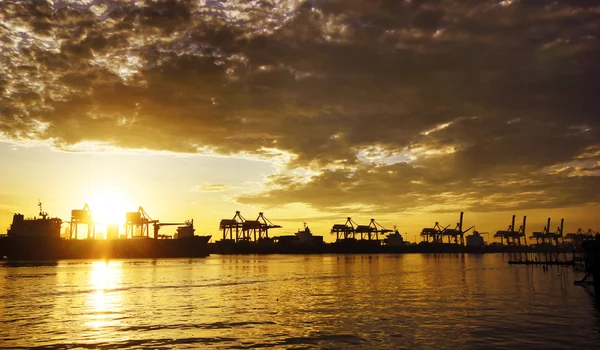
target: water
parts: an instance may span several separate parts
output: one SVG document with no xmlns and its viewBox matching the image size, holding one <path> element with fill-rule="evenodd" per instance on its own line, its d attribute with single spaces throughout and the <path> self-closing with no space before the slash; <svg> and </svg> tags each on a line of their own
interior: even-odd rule
<svg viewBox="0 0 600 350">
<path fill-rule="evenodd" d="M 577 276 L 567 268 L 554 268 L 545 273 L 541 267 L 508 266 L 508 255 L 405 255 L 304 256 L 212 256 L 204 259 L 178 260 L 63 261 L 47 266 L 14 266 L 0 262 L 0 348 L 221 348 L 236 349 L 262 347 L 289 348 L 414 348 L 427 349 L 503 348 L 507 349 L 596 348 L 600 337 L 600 314 L 593 298 L 585 288 L 572 285 Z"/>
</svg>

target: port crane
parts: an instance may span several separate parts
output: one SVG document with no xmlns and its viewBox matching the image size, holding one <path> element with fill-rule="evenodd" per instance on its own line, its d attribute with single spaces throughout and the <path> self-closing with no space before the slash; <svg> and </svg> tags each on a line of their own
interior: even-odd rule
<svg viewBox="0 0 600 350">
<path fill-rule="evenodd" d="M 355 232 L 360 235 L 360 240 L 379 240 L 379 234 L 383 235 L 386 233 L 393 232 L 393 230 L 387 229 L 378 223 L 375 219 L 371 218 L 369 225 L 360 225 L 356 226 Z"/>
<path fill-rule="evenodd" d="M 494 238 L 501 238 L 501 244 L 504 245 L 504 240 L 506 240 L 506 244 L 510 246 L 516 245 L 521 246 L 521 238 L 523 238 L 523 244 L 525 245 L 527 244 L 525 231 L 526 227 L 526 216 L 523 217 L 523 222 L 519 229 L 515 231 L 515 221 L 516 215 L 513 215 L 511 224 L 509 225 L 507 230 L 502 230 L 498 231 L 494 234 Z"/>
<path fill-rule="evenodd" d="M 443 243 L 442 237 L 443 238 L 442 232 L 447 229 L 449 225 L 443 228 L 440 226 L 439 222 L 435 222 L 435 225 L 431 228 L 423 228 L 420 234 L 420 236 L 421 236 L 425 238 L 425 242 L 432 243 Z"/>
<path fill-rule="evenodd" d="M 136 212 L 126 212 L 126 221 L 125 225 L 126 231 L 126 239 L 136 237 L 149 237 L 149 224 L 157 224 L 159 220 L 153 220 L 145 211 L 141 205 Z M 156 229 L 155 236 L 158 232 Z M 139 235 L 135 233 L 139 231 Z"/>
<path fill-rule="evenodd" d="M 236 211 L 232 219 L 222 219 L 219 225 L 219 229 L 223 231 L 223 241 L 227 240 L 239 242 L 242 241 L 248 242 L 253 241 L 257 242 L 269 238 L 268 230 L 282 227 L 279 225 L 273 224 L 270 220 L 265 217 L 263 212 L 259 212 L 256 220 L 247 220 L 241 215 L 240 211 Z M 234 231 L 235 233 L 235 239 L 234 236 Z"/>
<path fill-rule="evenodd" d="M 463 231 L 463 222 L 464 212 L 461 211 L 459 221 L 454 228 L 450 228 L 450 224 L 443 228 L 439 224 L 439 222 L 436 222 L 433 228 L 423 228 L 420 235 L 425 237 L 425 241 L 430 243 L 439 244 L 444 243 L 444 237 L 446 237 L 448 244 L 452 243 L 457 244 L 464 245 L 464 234 L 475 228 L 473 226 Z"/>
<path fill-rule="evenodd" d="M 456 225 L 454 229 L 447 228 L 442 231 L 442 236 L 446 236 L 448 240 L 447 243 L 451 243 L 451 240 L 453 240 L 455 244 L 459 244 L 464 246 L 465 243 L 464 238 L 464 234 L 475 228 L 475 226 L 472 226 L 465 230 L 463 230 L 463 220 L 464 212 L 461 211 L 459 221 Z"/>
<path fill-rule="evenodd" d="M 69 222 L 69 239 L 78 239 L 78 229 L 79 225 L 87 225 L 87 239 L 91 239 L 95 238 L 96 225 L 93 218 L 89 205 L 86 203 L 82 209 L 73 209 L 71 212 L 71 219 Z M 38 205 L 40 208 L 40 216 L 42 213 L 42 206 L 40 202 Z"/>
<path fill-rule="evenodd" d="M 136 212 L 126 212 L 126 238 L 139 237 L 149 237 L 150 233 L 150 225 L 152 225 L 153 239 L 168 239 L 173 237 L 166 235 L 159 235 L 160 228 L 164 226 L 180 226 L 177 231 L 177 236 L 193 236 L 194 229 L 193 226 L 193 220 L 189 220 L 184 222 L 171 222 L 161 223 L 159 220 L 153 219 L 149 216 L 141 205 Z"/>
<path fill-rule="evenodd" d="M 241 235 L 244 222 L 246 221 L 239 211 L 236 211 L 232 219 L 222 219 L 219 225 L 219 229 L 223 231 L 223 241 L 229 240 L 238 242 L 244 239 Z M 233 234 L 235 230 L 235 239 Z M 229 238 L 226 237 L 229 235 Z"/>
<path fill-rule="evenodd" d="M 542 232 L 533 232 L 530 238 L 532 239 L 536 239 L 536 244 L 548 244 L 552 245 L 557 246 L 559 245 L 559 241 L 563 242 L 564 219 L 565 218 L 561 219 L 561 224 L 557 228 L 557 232 L 550 232 L 551 218 L 548 218 L 547 223 Z"/>
<path fill-rule="evenodd" d="M 372 229 L 372 232 L 376 233 L 375 234 L 375 239 L 379 241 L 379 234 L 385 235 L 386 233 L 397 232 L 396 227 L 394 227 L 394 230 L 388 229 L 379 224 L 376 220 L 372 218 L 369 225 Z M 369 239 L 371 239 L 370 236 Z"/>
<path fill-rule="evenodd" d="M 347 217 L 345 224 L 334 224 L 330 232 L 330 233 L 336 235 L 336 240 L 340 241 L 340 236 L 343 239 L 355 238 L 356 229 L 354 228 L 358 225 L 352 221 L 351 217 Z"/>
<path fill-rule="evenodd" d="M 567 233 L 564 238 L 566 240 L 576 247 L 581 247 L 583 241 L 593 239 L 596 234 L 592 229 L 588 229 L 588 231 L 587 232 L 583 230 L 579 227 L 576 233 Z"/>
<path fill-rule="evenodd" d="M 257 219 L 253 221 L 244 221 L 242 229 L 243 235 L 245 239 L 250 240 L 250 234 L 252 231 L 253 235 L 254 241 L 265 239 L 269 239 L 268 230 L 276 228 L 281 228 L 281 226 L 273 224 L 272 222 L 265 217 L 263 212 L 259 212 Z"/>
</svg>

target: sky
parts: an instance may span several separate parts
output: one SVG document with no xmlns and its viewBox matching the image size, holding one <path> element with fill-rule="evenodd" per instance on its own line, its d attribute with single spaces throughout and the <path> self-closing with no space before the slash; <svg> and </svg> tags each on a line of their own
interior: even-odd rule
<svg viewBox="0 0 600 350">
<path fill-rule="evenodd" d="M 0 5 L 0 231 L 9 226 L 14 212 L 35 216 L 39 198 L 46 211 L 68 222 L 71 210 L 89 204 L 94 216 L 112 222 L 141 206 L 160 222 L 178 222 L 193 218 L 198 233 L 218 235 L 218 220 L 232 217 L 237 209 L 249 220 L 261 213 L 283 228 L 271 234 L 289 234 L 306 224 L 330 241 L 329 227 L 350 217 L 361 225 L 373 218 L 387 228 L 397 227 L 410 241 L 425 226 L 456 224 L 460 212 L 465 211 L 465 225 L 487 233 L 508 227 L 512 214 L 528 216 L 528 232 L 542 230 L 548 217 L 553 217 L 552 229 L 565 217 L 566 232 L 600 228 L 600 3 L 594 0 L 448 0 L 176 1 L 2 1 Z"/>
</svg>

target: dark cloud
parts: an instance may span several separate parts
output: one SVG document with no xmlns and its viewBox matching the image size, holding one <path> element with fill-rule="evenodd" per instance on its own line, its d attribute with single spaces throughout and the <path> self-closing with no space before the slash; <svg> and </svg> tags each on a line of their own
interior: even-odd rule
<svg viewBox="0 0 600 350">
<path fill-rule="evenodd" d="M 476 212 L 485 212 L 539 208 L 560 208 L 584 205 L 596 205 L 600 203 L 599 191 L 589 192 L 600 187 L 600 169 L 597 164 L 590 168 L 579 168 L 567 167 L 555 172 L 541 172 L 532 174 L 515 167 L 514 172 L 498 172 L 486 171 L 478 173 L 469 173 L 459 166 L 450 167 L 446 163 L 425 165 L 421 164 L 396 163 L 391 165 L 384 165 L 348 170 L 326 170 L 312 178 L 307 182 L 299 182 L 285 175 L 274 175 L 270 180 L 271 190 L 257 195 L 243 195 L 238 198 L 241 203 L 261 203 L 273 206 L 280 206 L 289 203 L 308 203 L 317 208 L 329 211 L 339 212 L 378 213 L 382 214 L 406 211 L 437 211 L 442 212 L 466 210 Z M 582 172 L 593 173 L 594 176 L 582 176 Z"/>
<path fill-rule="evenodd" d="M 479 210 L 496 210 L 505 206 L 528 207 L 568 206 L 599 201 L 586 193 L 599 192 L 598 173 L 599 124 L 600 58 L 600 6 L 595 1 L 459 0 L 400 1 L 386 0 L 218 2 L 158 1 L 135 3 L 115 0 L 84 3 L 63 1 L 6 1 L 0 4 L 0 132 L 8 139 L 43 139 L 65 149 L 84 141 L 102 142 L 122 147 L 191 152 L 207 149 L 223 154 L 244 153 L 267 155 L 273 148 L 293 155 L 287 169 L 301 168 L 316 174 L 308 180 L 287 174 L 275 174 L 266 192 L 239 199 L 273 205 L 300 201 L 327 210 L 362 204 L 369 210 L 390 210 L 460 205 Z"/>
</svg>

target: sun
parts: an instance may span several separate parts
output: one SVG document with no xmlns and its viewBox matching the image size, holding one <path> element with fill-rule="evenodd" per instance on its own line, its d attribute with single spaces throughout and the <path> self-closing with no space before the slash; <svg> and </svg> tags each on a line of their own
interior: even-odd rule
<svg viewBox="0 0 600 350">
<path fill-rule="evenodd" d="M 105 190 L 98 192 L 92 196 L 88 203 L 95 222 L 98 224 L 106 225 L 115 224 L 121 224 L 125 223 L 125 214 L 127 210 L 131 210 L 129 201 L 121 192 L 114 190 Z"/>
</svg>

